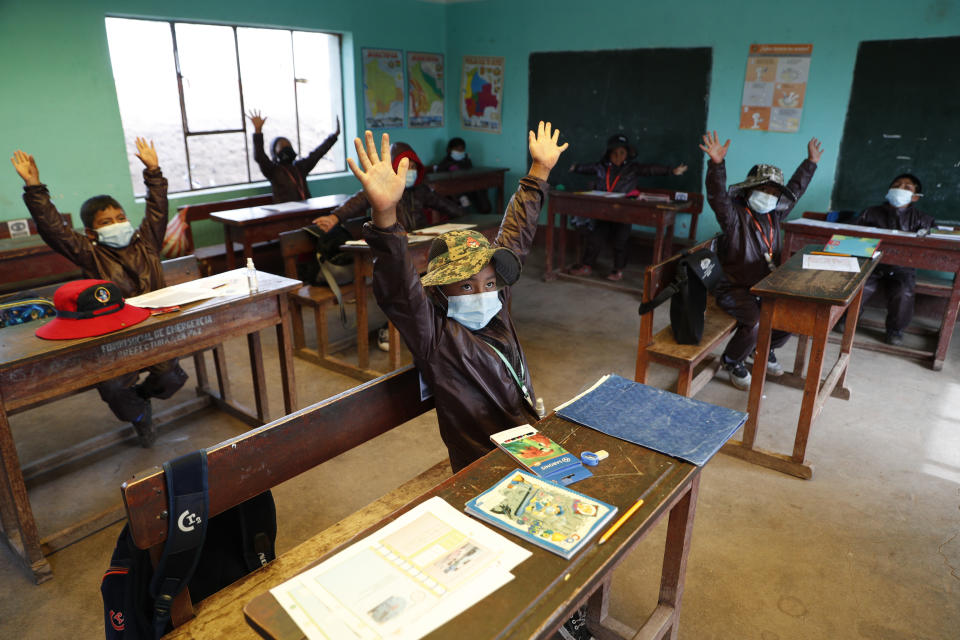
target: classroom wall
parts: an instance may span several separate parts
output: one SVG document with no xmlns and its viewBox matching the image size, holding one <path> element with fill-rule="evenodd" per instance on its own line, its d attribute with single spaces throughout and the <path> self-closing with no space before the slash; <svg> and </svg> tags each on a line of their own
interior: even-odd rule
<svg viewBox="0 0 960 640">
<path fill-rule="evenodd" d="M 858 43 L 863 40 L 960 35 L 960 0 L 929 0 L 915 3 L 896 0 L 818 0 L 757 2 L 741 0 L 706 0 L 614 2 L 489 0 L 484 2 L 453 3 L 447 9 L 447 95 L 458 95 L 460 79 L 457 73 L 464 55 L 505 55 L 504 118 L 502 135 L 462 130 L 455 101 L 447 103 L 448 134 L 463 136 L 478 164 L 511 166 L 510 182 L 519 178 L 527 160 L 525 135 L 528 105 L 528 59 L 531 52 L 656 47 L 713 47 L 713 72 L 710 85 L 708 126 L 732 141 L 727 164 L 730 183 L 740 180 L 754 163 L 765 162 L 781 166 L 788 177 L 806 154 L 806 142 L 814 135 L 822 140 L 826 149 L 814 180 L 794 211 L 828 210 L 838 151 L 846 113 Z M 810 74 L 800 132 L 792 134 L 737 130 L 748 48 L 751 43 L 814 43 Z M 698 140 L 676 140 L 688 152 L 686 163 L 704 162 L 705 155 L 697 148 Z M 707 205 L 697 232 L 701 239 L 719 230 Z M 561 164 L 573 159 L 582 161 L 596 159 L 602 149 L 570 149 Z M 877 185 L 877 201 L 882 201 L 887 185 Z M 642 139 L 636 143 L 640 159 L 644 160 Z M 954 73 L 951 62 L 945 61 L 945 73 Z M 891 90 L 896 90 L 897 78 L 890 78 Z M 575 88 L 571 87 L 570 100 L 577 100 Z"/>
<path fill-rule="evenodd" d="M 104 21 L 106 15 L 167 18 L 259 26 L 276 26 L 344 32 L 346 114 L 356 113 L 359 118 L 345 123 L 345 134 L 351 141 L 362 121 L 361 74 L 357 61 L 362 46 L 441 52 L 445 50 L 445 5 L 412 0 L 298 1 L 207 0 L 203 2 L 175 0 L 160 3 L 137 0 L 34 0 L 30 2 L 0 0 L 0 62 L 3 98 L 0 102 L 0 152 L 8 159 L 18 147 L 36 156 L 42 180 L 48 184 L 58 208 L 73 213 L 77 225 L 80 204 L 89 196 L 100 193 L 114 194 L 137 222 L 142 217 L 143 205 L 135 203 L 126 161 L 121 122 L 110 63 Z M 6 159 L 0 173 L 0 221 L 28 216 L 21 199 L 23 183 Z M 406 129 L 391 132 L 424 152 L 426 162 L 446 144 L 444 129 L 416 130 Z M 337 177 L 310 181 L 313 194 L 353 192 L 360 186 L 349 171 Z M 182 204 L 222 199 L 269 191 L 250 188 L 223 194 L 171 198 L 171 210 Z M 222 229 L 209 221 L 195 230 L 199 245 L 222 241 Z"/>
</svg>

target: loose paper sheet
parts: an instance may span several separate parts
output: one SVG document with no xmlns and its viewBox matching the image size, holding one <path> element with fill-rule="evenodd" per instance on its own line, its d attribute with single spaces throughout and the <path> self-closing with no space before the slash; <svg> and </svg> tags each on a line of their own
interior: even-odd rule
<svg viewBox="0 0 960 640">
<path fill-rule="evenodd" d="M 289 212 L 305 210 L 310 208 L 310 203 L 303 201 L 291 201 L 287 202 L 266 205 L 262 205 L 262 209 L 273 212 Z"/>
<path fill-rule="evenodd" d="M 805 254 L 803 256 L 802 269 L 808 269 L 858 273 L 860 269 L 859 263 L 857 257 L 815 255 Z"/>
<path fill-rule="evenodd" d="M 126 298 L 125 302 L 137 307 L 146 308 L 160 308 L 180 306 L 193 302 L 218 297 L 226 296 L 245 295 L 249 293 L 249 285 L 246 276 L 246 269 L 237 269 L 228 272 L 175 285 L 130 298 Z"/>
</svg>

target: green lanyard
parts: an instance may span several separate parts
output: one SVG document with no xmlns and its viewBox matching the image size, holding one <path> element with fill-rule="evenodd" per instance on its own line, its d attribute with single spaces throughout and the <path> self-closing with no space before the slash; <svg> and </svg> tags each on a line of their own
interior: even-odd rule
<svg viewBox="0 0 960 640">
<path fill-rule="evenodd" d="M 525 384 L 516 372 L 508 360 L 501 351 L 487 341 L 483 341 L 491 347 L 504 363 L 521 391 L 524 399 L 531 408 L 535 408 Z M 523 361 L 521 357 L 520 366 L 520 376 L 524 375 Z"/>
</svg>

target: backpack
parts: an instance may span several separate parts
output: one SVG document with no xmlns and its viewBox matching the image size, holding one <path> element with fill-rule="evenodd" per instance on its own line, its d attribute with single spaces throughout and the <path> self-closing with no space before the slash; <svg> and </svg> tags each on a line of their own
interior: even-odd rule
<svg viewBox="0 0 960 640">
<path fill-rule="evenodd" d="M 272 494 L 267 491 L 212 518 L 207 519 L 208 499 L 206 453 L 200 450 L 164 463 L 168 496 L 167 514 L 180 514 L 168 516 L 168 534 L 162 557 L 154 570 L 148 552 L 135 546 L 127 524 L 122 530 L 101 584 L 107 640 L 150 640 L 159 638 L 170 630 L 170 608 L 174 597 L 188 585 L 192 602 L 196 603 L 275 558 L 276 514 Z"/>
<path fill-rule="evenodd" d="M 703 334 L 707 295 L 716 285 L 722 277 L 722 270 L 716 254 L 711 249 L 702 249 L 695 252 L 684 252 L 677 265 L 674 280 L 653 299 L 640 305 L 638 312 L 643 316 L 670 298 L 670 313 L 671 327 L 675 340 L 679 344 L 699 344 Z"/>
<path fill-rule="evenodd" d="M 325 232 L 316 225 L 305 226 L 301 229 L 315 238 L 316 263 L 307 263 L 298 269 L 301 280 L 320 286 L 328 286 L 337 298 L 340 319 L 343 326 L 348 326 L 340 285 L 349 284 L 354 280 L 353 256 L 341 250 L 341 246 L 353 238 L 349 231 L 340 223 Z"/>
<path fill-rule="evenodd" d="M 51 300 L 37 296 L 30 292 L 15 294 L 8 298 L 0 300 L 0 328 L 21 324 L 32 321 L 55 316 L 56 312 L 54 304 Z"/>
</svg>

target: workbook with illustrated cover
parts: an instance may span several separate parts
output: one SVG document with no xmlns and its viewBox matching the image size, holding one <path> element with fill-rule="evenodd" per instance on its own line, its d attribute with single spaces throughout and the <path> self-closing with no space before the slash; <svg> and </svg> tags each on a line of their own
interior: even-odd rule
<svg viewBox="0 0 960 640">
<path fill-rule="evenodd" d="M 521 425 L 489 436 L 493 442 L 526 469 L 540 477 L 559 484 L 567 485 L 593 475 L 583 464 L 578 457 L 568 452 L 560 445 L 530 425 Z"/>
<path fill-rule="evenodd" d="M 539 478 L 523 471 L 518 470 L 509 473 L 488 490 L 466 503 L 465 511 L 486 522 L 568 559 L 580 550 L 617 513 L 617 507 Z"/>
<path fill-rule="evenodd" d="M 868 258 L 872 258 L 881 240 L 877 238 L 872 238 L 849 236 L 834 234 L 824 246 L 824 252 L 842 255 Z"/>
</svg>

